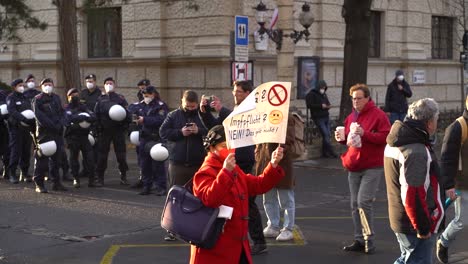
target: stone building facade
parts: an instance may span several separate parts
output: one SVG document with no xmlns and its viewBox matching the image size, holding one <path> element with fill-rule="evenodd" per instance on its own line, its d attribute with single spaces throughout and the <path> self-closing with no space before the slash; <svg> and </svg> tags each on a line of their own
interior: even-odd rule
<svg viewBox="0 0 468 264">
<path fill-rule="evenodd" d="M 171 108 L 178 107 L 183 89 L 193 89 L 202 94 L 214 94 L 220 96 L 227 106 L 232 106 L 231 84 L 232 36 L 235 15 L 249 16 L 249 59 L 253 61 L 253 85 L 277 79 L 277 57 L 274 43 L 270 42 L 267 50 L 256 51 L 252 34 L 257 28 L 254 8 L 260 0 L 113 0 L 114 4 L 104 7 L 117 13 L 113 20 L 104 25 L 99 24 L 104 14 L 96 12 L 95 17 L 83 11 L 82 3 L 78 0 L 78 36 L 81 77 L 94 72 L 97 76 L 99 85 L 108 76 L 116 77 L 118 89 L 132 102 L 136 100 L 136 83 L 143 78 L 148 78 L 158 89 Z M 454 109 L 461 106 L 462 76 L 459 58 L 462 29 L 459 25 L 459 10 L 449 3 L 463 0 L 374 0 L 372 6 L 373 22 L 373 57 L 369 58 L 368 83 L 372 90 L 372 96 L 379 105 L 384 103 L 386 86 L 393 78 L 396 69 L 403 69 L 414 93 L 412 100 L 431 96 L 441 103 L 441 109 Z M 5 43 L 7 49 L 0 54 L 0 80 L 9 83 L 12 79 L 32 73 L 39 79 L 46 76 L 57 80 L 57 87 L 64 89 L 59 60 L 60 59 L 57 10 L 50 0 L 27 0 L 35 15 L 50 25 L 45 31 L 31 30 L 20 30 L 23 43 Z M 328 93 L 333 105 L 339 107 L 343 70 L 343 55 L 345 24 L 341 15 L 343 0 L 315 0 L 310 2 L 315 21 L 310 29 L 311 39 L 307 42 L 301 40 L 295 46 L 294 56 L 320 56 L 319 78 L 326 80 L 329 85 Z M 295 29 L 303 30 L 297 19 L 303 2 L 288 0 L 263 0 L 269 9 L 286 2 L 293 3 L 291 19 L 295 19 Z M 89 38 L 106 44 L 97 49 Z M 304 100 L 294 100 L 293 105 L 303 108 Z M 117 50 L 110 55 L 102 51 L 105 47 Z M 332 115 L 338 115 L 338 107 L 332 108 Z M 413 77 L 418 77 L 421 84 L 414 83 Z M 98 21 L 97 25 L 90 25 L 89 20 Z M 297 75 L 293 77 L 292 81 L 295 88 Z M 111 35 L 105 30 L 114 30 Z M 297 59 L 294 66 L 297 70 Z"/>
</svg>

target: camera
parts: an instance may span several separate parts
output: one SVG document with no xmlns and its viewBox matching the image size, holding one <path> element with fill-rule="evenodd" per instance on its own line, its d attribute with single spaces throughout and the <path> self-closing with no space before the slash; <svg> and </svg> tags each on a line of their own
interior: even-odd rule
<svg viewBox="0 0 468 264">
<path fill-rule="evenodd" d="M 210 97 L 203 95 L 201 96 L 203 97 L 207 100 L 207 104 L 204 106 L 205 110 L 205 111 L 210 112 L 214 112 L 215 110 L 215 109 L 211 107 L 211 102 L 215 101 L 214 100 L 214 95 L 208 96 Z"/>
</svg>

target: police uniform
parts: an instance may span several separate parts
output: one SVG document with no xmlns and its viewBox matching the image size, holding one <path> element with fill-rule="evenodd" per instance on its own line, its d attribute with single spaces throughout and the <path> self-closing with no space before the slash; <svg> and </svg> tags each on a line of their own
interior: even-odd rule
<svg viewBox="0 0 468 264">
<path fill-rule="evenodd" d="M 8 171 L 10 153 L 9 144 L 9 134 L 8 125 L 7 121 L 9 116 L 8 114 L 2 115 L 0 112 L 0 156 L 2 160 L 2 177 L 5 179 L 9 179 L 9 169 Z M 6 105 L 7 95 L 8 97 L 8 91 L 4 90 L 0 90 L 0 105 Z"/>
<path fill-rule="evenodd" d="M 118 168 L 120 172 L 121 184 L 127 184 L 126 177 L 126 173 L 128 170 L 128 165 L 126 159 L 126 145 L 125 134 L 129 124 L 131 121 L 131 116 L 127 110 L 126 118 L 122 121 L 115 121 L 110 118 L 109 113 L 110 108 L 115 105 L 120 105 L 126 109 L 128 104 L 124 96 L 114 92 L 110 92 L 100 96 L 95 107 L 95 112 L 97 119 L 96 128 L 98 139 L 98 160 L 96 170 L 97 177 L 100 184 L 104 184 L 104 174 L 107 167 L 107 161 L 111 143 L 113 143 L 114 149 L 118 164 Z"/>
<path fill-rule="evenodd" d="M 86 128 L 80 126 L 80 123 L 85 121 L 91 124 L 95 122 L 96 120 L 95 114 L 89 110 L 85 104 L 81 103 L 79 97 L 74 97 L 71 101 L 65 108 L 65 137 L 70 153 L 70 158 L 71 172 L 74 179 L 74 187 L 78 188 L 80 187 L 79 172 L 80 167 L 79 160 L 80 151 L 83 158 L 83 165 L 85 174 L 88 176 L 88 187 L 97 187 L 95 180 L 95 164 L 93 154 L 92 147 L 88 139 L 88 136 L 90 132 L 90 127 Z M 78 93 L 77 89 L 73 88 L 68 91 L 67 96 L 69 96 L 74 93 Z M 86 112 L 88 116 L 81 114 Z"/>
<path fill-rule="evenodd" d="M 161 141 L 159 134 L 159 129 L 166 117 L 168 112 L 168 107 L 164 102 L 155 98 L 148 105 L 143 101 L 139 103 L 139 107 L 136 115 L 143 118 L 143 124 L 140 130 L 140 140 L 139 151 L 141 171 L 142 172 L 143 190 L 140 194 L 145 195 L 150 193 L 153 182 L 156 184 L 156 194 L 160 195 L 164 195 L 166 191 L 166 171 L 164 161 L 154 161 L 151 157 L 149 151 L 154 144 Z M 142 93 L 156 93 L 156 89 L 152 86 L 148 86 Z"/>
<path fill-rule="evenodd" d="M 133 188 L 139 188 L 143 187 L 142 177 L 141 166 L 141 161 L 139 153 L 139 146 L 138 144 L 135 148 L 137 157 L 137 162 L 138 166 L 140 169 L 139 173 L 140 173 L 138 181 L 130 187 Z M 128 110 L 131 115 L 133 116 L 137 116 L 137 113 L 141 110 L 141 105 L 139 101 L 128 106 Z M 134 122 L 132 122 L 129 127 L 129 134 L 134 131 L 140 131 L 142 127 L 141 125 L 137 124 Z"/>
<path fill-rule="evenodd" d="M 145 86 L 145 88 L 149 86 L 150 86 L 150 81 L 147 79 L 144 79 L 140 80 L 137 84 L 138 88 L 140 86 Z M 137 93 L 137 98 L 140 103 L 142 101 L 144 97 L 143 94 L 143 90 L 141 89 L 139 89 Z"/>
<path fill-rule="evenodd" d="M 36 192 L 47 192 L 44 185 L 44 177 L 49 167 L 49 173 L 48 177 L 53 181 L 52 189 L 65 191 L 66 190 L 61 183 L 59 175 L 60 157 L 61 159 L 60 151 L 64 147 L 63 138 L 63 128 L 65 123 L 64 116 L 64 112 L 61 101 L 59 96 L 52 92 L 48 94 L 43 91 L 32 100 L 32 107 L 35 114 L 37 125 L 35 136 L 35 140 L 36 148 L 34 156 L 35 158 L 35 165 L 33 179 L 36 184 Z M 38 145 L 50 141 L 54 141 L 57 147 L 57 151 L 49 157 L 42 155 Z M 41 87 L 44 83 L 53 82 L 49 79 L 45 79 L 41 83 Z"/>
<path fill-rule="evenodd" d="M 35 129 L 35 119 L 28 119 L 21 113 L 26 110 L 32 110 L 30 100 L 22 93 L 14 91 L 7 97 L 7 104 L 9 115 L 8 121 L 9 131 L 10 162 L 9 163 L 8 168 L 10 176 L 10 182 L 14 183 L 18 183 L 18 179 L 16 176 L 16 171 L 19 164 L 21 172 L 21 179 L 28 182 L 32 181 L 28 175 L 30 163 L 32 139 L 31 134 Z M 17 84 L 12 83 L 12 87 L 16 87 Z"/>
</svg>

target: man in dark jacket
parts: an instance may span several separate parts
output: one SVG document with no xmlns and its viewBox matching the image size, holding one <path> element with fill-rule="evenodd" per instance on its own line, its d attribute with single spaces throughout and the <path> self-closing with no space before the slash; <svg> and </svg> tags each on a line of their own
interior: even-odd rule
<svg viewBox="0 0 468 264">
<path fill-rule="evenodd" d="M 331 144 L 330 135 L 331 137 L 329 118 L 329 110 L 331 106 L 326 92 L 328 88 L 326 83 L 324 80 L 320 80 L 316 88 L 311 90 L 306 96 L 306 104 L 308 109 L 310 109 L 311 118 L 320 130 L 322 138 L 322 157 L 327 158 L 331 157 L 333 158 L 337 158 L 337 154 L 335 153 Z"/>
<path fill-rule="evenodd" d="M 97 103 L 98 99 L 102 94 L 101 90 L 98 86 L 96 82 L 96 74 L 90 74 L 85 77 L 85 83 L 86 89 L 82 89 L 79 96 L 81 103 L 84 103 L 90 111 L 94 112 L 96 103 Z M 94 162 L 97 164 L 98 154 L 98 144 L 96 144 L 92 145 Z M 97 137 L 96 127 L 94 123 L 91 127 L 91 133 L 93 137 L 97 140 L 99 140 Z"/>
<path fill-rule="evenodd" d="M 9 171 L 8 169 L 10 157 L 9 138 L 9 134 L 8 125 L 7 121 L 9 117 L 7 108 L 6 99 L 10 91 L 8 90 L 4 90 L 0 89 L 0 156 L 2 160 L 1 177 L 6 180 L 10 179 L 9 178 Z"/>
<path fill-rule="evenodd" d="M 463 224 L 466 220 L 464 216 L 468 210 L 468 198 L 467 194 L 463 192 L 459 193 L 460 197 L 456 194 L 455 187 L 466 189 L 468 186 L 466 175 L 468 171 L 468 145 L 466 141 L 468 130 L 466 125 L 468 122 L 468 96 L 466 99 L 466 107 L 461 117 L 452 123 L 446 128 L 441 153 L 441 183 L 447 195 L 453 202 L 455 209 L 456 215 L 448 225 L 440 236 L 437 242 L 437 258 L 443 263 L 448 263 L 448 249 L 450 245 L 463 228 Z M 462 143 L 463 138 L 466 140 Z"/>
<path fill-rule="evenodd" d="M 385 100 L 385 105 L 384 110 L 389 118 L 392 125 L 396 120 L 403 121 L 406 115 L 408 108 L 407 98 L 409 98 L 413 95 L 409 85 L 404 78 L 404 74 L 402 70 L 396 70 L 395 77 L 389 85 L 388 84 Z"/>
<path fill-rule="evenodd" d="M 88 187 L 98 187 L 102 186 L 95 182 L 95 166 L 92 147 L 88 139 L 91 124 L 96 121 L 95 114 L 88 109 L 86 105 L 80 102 L 79 92 L 76 88 L 72 88 L 67 93 L 69 104 L 65 106 L 65 124 L 66 128 L 65 133 L 65 138 L 67 142 L 67 145 L 70 151 L 70 158 L 71 172 L 74 179 L 73 184 L 75 188 L 80 188 L 79 169 L 80 168 L 79 161 L 79 154 L 82 153 L 84 171 L 88 178 Z"/>
<path fill-rule="evenodd" d="M 266 242 L 263 230 L 263 226 L 260 213 L 257 205 L 255 201 L 256 196 L 249 197 L 249 233 L 254 243 L 252 250 L 253 255 L 259 254 L 267 252 Z M 208 128 L 210 129 L 216 125 L 221 125 L 225 118 L 233 111 L 223 106 L 221 102 L 215 95 L 212 99 L 209 103 L 207 98 L 203 98 L 200 106 L 200 110 L 203 121 Z M 236 161 L 240 168 L 246 173 L 252 173 L 253 166 L 255 162 L 255 145 L 235 149 Z M 232 95 L 233 93 L 235 107 L 241 104 L 244 100 L 253 90 L 252 83 L 248 81 L 235 81 L 233 87 Z M 218 118 L 215 118 L 209 110 L 209 108 L 219 113 Z"/>
<path fill-rule="evenodd" d="M 115 92 L 115 82 L 112 77 L 108 77 L 104 81 L 105 94 L 99 97 L 95 107 L 95 113 L 97 118 L 96 129 L 99 141 L 98 144 L 98 160 L 96 170 L 98 181 L 101 185 L 104 185 L 104 174 L 107 168 L 107 161 L 111 143 L 113 143 L 114 149 L 118 164 L 118 168 L 120 172 L 120 185 L 128 185 L 126 173 L 129 170 L 126 157 L 126 142 L 125 138 L 126 132 L 131 121 L 131 116 L 126 109 L 128 104 L 124 96 Z M 125 117 L 119 121 L 112 118 L 110 114 L 110 108 L 116 105 L 118 105 L 125 109 Z"/>
<path fill-rule="evenodd" d="M 52 189 L 55 191 L 65 191 L 67 190 L 61 183 L 59 175 L 60 155 L 60 150 L 64 147 L 63 140 L 64 114 L 62 104 L 59 96 L 53 92 L 53 81 L 49 78 L 45 78 L 40 82 L 42 92 L 33 99 L 32 104 L 32 108 L 34 112 L 38 128 L 36 129 L 35 140 L 36 147 L 35 154 L 35 164 L 33 180 L 36 185 L 36 192 L 43 193 L 47 193 L 44 183 L 44 178 L 47 171 L 49 171 L 48 177 L 53 181 Z M 56 150 L 51 156 L 46 156 L 40 146 L 43 143 L 47 143 L 48 142 L 55 142 Z"/>
<path fill-rule="evenodd" d="M 21 180 L 31 182 L 32 180 L 28 175 L 31 154 L 32 138 L 30 133 L 35 131 L 36 124 L 34 118 L 28 119 L 22 113 L 23 111 L 32 110 L 30 101 L 24 94 L 25 90 L 23 81 L 20 78 L 10 83 L 14 91 L 7 97 L 7 104 L 9 115 L 8 123 L 9 129 L 9 136 L 10 160 L 8 168 L 10 178 L 10 182 L 15 183 L 19 182 L 16 176 L 16 171 L 19 164 L 21 171 Z"/>
<path fill-rule="evenodd" d="M 412 103 L 409 107 L 408 114 L 404 122 L 396 121 L 392 127 L 387 139 L 387 144 L 384 154 L 384 165 L 387 190 L 390 226 L 395 233 L 401 250 L 401 255 L 394 263 L 432 263 L 432 252 L 436 238 L 436 234 L 443 219 L 444 213 L 440 192 L 437 159 L 428 138 L 436 132 L 439 112 L 438 105 L 432 98 L 425 98 Z"/>
</svg>

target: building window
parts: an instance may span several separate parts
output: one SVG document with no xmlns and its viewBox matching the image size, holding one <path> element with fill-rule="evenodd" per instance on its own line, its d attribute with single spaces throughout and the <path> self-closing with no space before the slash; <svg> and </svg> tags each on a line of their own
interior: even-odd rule
<svg viewBox="0 0 468 264">
<path fill-rule="evenodd" d="M 91 58 L 116 57 L 122 57 L 122 38 L 121 15 L 121 7 L 116 8 L 101 8 L 89 10 L 87 14 L 88 49 L 88 57 Z"/>
<path fill-rule="evenodd" d="M 376 58 L 380 57 L 380 53 L 381 25 L 381 12 L 373 11 L 371 11 L 370 20 L 370 31 L 369 44 L 369 48 L 368 57 L 371 57 Z"/>
<path fill-rule="evenodd" d="M 453 45 L 453 21 L 451 17 L 446 17 L 432 16 L 432 58 L 437 59 L 452 59 Z"/>
</svg>

